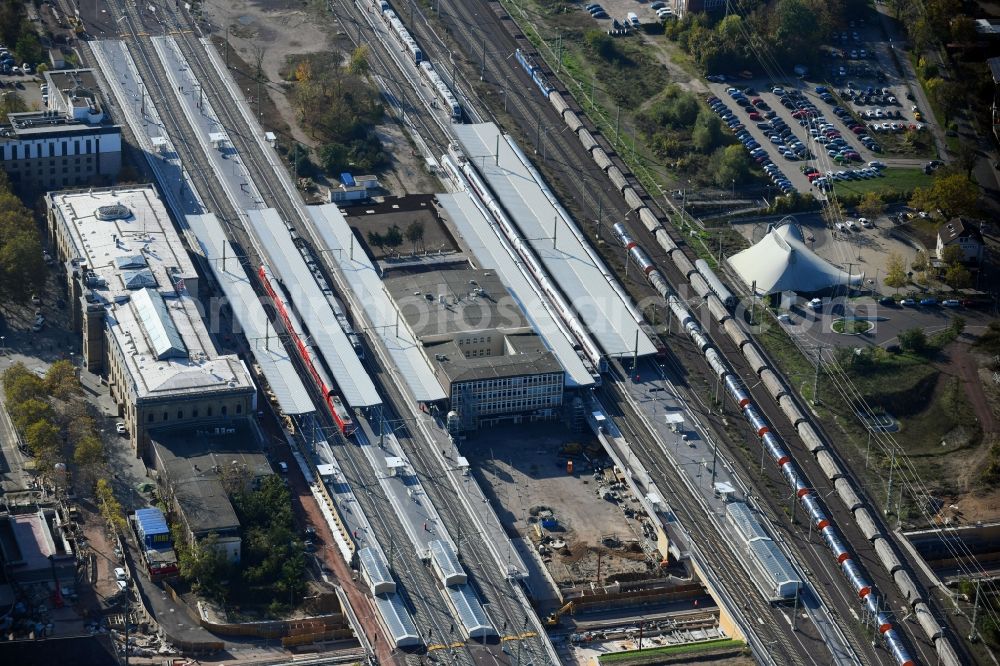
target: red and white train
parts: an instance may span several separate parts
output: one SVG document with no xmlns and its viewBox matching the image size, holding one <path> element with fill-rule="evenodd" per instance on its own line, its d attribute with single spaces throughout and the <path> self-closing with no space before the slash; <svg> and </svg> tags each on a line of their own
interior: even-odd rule
<svg viewBox="0 0 1000 666">
<path fill-rule="evenodd" d="M 356 424 L 348 409 L 334 389 L 334 384 L 325 370 L 321 356 L 315 346 L 307 342 L 308 336 L 292 309 L 291 305 L 285 295 L 280 283 L 266 266 L 261 265 L 258 272 L 264 287 L 281 317 L 287 332 L 292 336 L 296 350 L 309 371 L 315 385 L 323 396 L 330 414 L 343 434 L 348 437 L 353 434 Z"/>
</svg>

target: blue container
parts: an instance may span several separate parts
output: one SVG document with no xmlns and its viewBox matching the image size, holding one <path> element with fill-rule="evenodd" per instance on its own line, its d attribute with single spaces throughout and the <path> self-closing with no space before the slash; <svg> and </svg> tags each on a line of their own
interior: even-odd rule
<svg viewBox="0 0 1000 666">
<path fill-rule="evenodd" d="M 135 515 L 137 532 L 140 539 L 147 548 L 156 548 L 170 545 L 172 538 L 165 518 L 162 512 L 156 508 L 137 509 Z"/>
</svg>

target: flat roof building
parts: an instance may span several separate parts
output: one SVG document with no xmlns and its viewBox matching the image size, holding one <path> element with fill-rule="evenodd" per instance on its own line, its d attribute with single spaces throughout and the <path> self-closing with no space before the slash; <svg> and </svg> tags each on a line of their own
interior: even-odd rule
<svg viewBox="0 0 1000 666">
<path fill-rule="evenodd" d="M 75 556 L 64 526 L 60 525 L 60 515 L 53 509 L 39 508 L 33 512 L 23 513 L 5 513 L 0 516 L 0 558 L 5 573 L 12 581 L 22 585 L 34 583 L 47 583 L 71 586 L 75 578 Z"/>
<path fill-rule="evenodd" d="M 12 184 L 48 189 L 87 184 L 107 184 L 118 175 L 121 164 L 121 128 L 113 122 L 101 100 L 93 70 L 88 69 L 58 70 L 43 73 L 46 88 L 42 95 L 47 105 L 43 110 L 11 113 L 0 120 L 0 163 Z"/>
<path fill-rule="evenodd" d="M 82 338 L 84 364 L 90 371 L 105 373 L 137 455 L 145 453 L 149 430 L 181 423 L 193 425 L 246 419 L 256 409 L 256 389 L 244 364 L 236 355 L 220 355 L 201 315 L 202 307 L 197 299 L 199 277 L 152 184 L 125 188 L 50 193 L 47 197 L 49 232 L 66 270 L 67 287 L 73 307 L 73 325 Z"/>
<path fill-rule="evenodd" d="M 495 272 L 482 270 L 449 270 L 419 273 L 387 278 L 385 286 L 406 324 L 414 334 L 450 401 L 449 428 L 453 430 L 474 430 L 481 426 L 505 420 L 515 421 L 558 418 L 563 399 L 564 372 L 556 357 L 545 345 Z"/>
<path fill-rule="evenodd" d="M 228 474 L 254 484 L 273 473 L 269 462 L 261 450 L 250 426 L 244 423 L 234 426 L 205 427 L 200 429 L 177 426 L 156 431 L 151 442 L 151 452 L 161 491 L 175 507 L 189 539 L 193 542 L 212 534 L 218 535 L 217 546 L 225 551 L 230 561 L 239 561 L 241 553 L 241 539 L 240 524 L 223 482 Z"/>
</svg>

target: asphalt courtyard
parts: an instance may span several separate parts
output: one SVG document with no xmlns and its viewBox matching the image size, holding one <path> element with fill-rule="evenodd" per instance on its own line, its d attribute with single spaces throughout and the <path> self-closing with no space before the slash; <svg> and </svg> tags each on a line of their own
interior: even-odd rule
<svg viewBox="0 0 1000 666">
<path fill-rule="evenodd" d="M 916 327 L 922 328 L 929 336 L 950 326 L 954 317 L 959 316 L 966 320 L 965 332 L 975 335 L 981 333 L 994 318 L 989 310 L 968 308 L 947 308 L 940 305 L 928 306 L 887 306 L 878 304 L 876 300 L 868 297 L 846 299 L 840 297 L 824 299 L 822 310 L 816 311 L 809 307 L 806 299 L 799 299 L 782 313 L 788 314 L 788 321 L 777 322 L 783 327 L 805 347 L 832 347 L 887 346 L 896 343 L 901 332 Z M 834 321 L 845 318 L 862 319 L 872 322 L 873 326 L 867 333 L 850 335 L 838 333 L 833 330 Z"/>
</svg>

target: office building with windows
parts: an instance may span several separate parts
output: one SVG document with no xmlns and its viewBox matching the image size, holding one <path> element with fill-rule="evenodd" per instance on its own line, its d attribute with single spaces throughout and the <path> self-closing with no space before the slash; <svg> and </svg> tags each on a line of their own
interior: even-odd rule
<svg viewBox="0 0 1000 666">
<path fill-rule="evenodd" d="M 110 184 L 117 176 L 121 166 L 121 128 L 112 121 L 100 99 L 93 70 L 46 71 L 43 76 L 45 83 L 43 98 L 45 105 L 44 109 L 9 114 L 0 120 L 0 165 L 13 185 L 46 190 L 71 186 Z"/>
<path fill-rule="evenodd" d="M 449 399 L 449 428 L 454 431 L 469 431 L 497 423 L 555 419 L 560 416 L 564 393 L 564 369 L 525 317 L 518 302 L 512 297 L 495 272 L 480 270 L 443 270 L 389 277 L 384 283 L 407 326 L 414 334 Z"/>
</svg>

